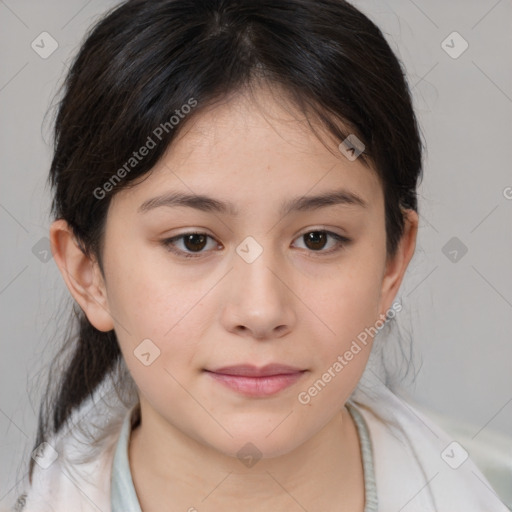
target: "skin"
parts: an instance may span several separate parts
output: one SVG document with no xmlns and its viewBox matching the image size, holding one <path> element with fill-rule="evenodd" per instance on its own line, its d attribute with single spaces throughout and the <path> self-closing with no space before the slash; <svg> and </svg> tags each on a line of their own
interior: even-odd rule
<svg viewBox="0 0 512 512">
<path fill-rule="evenodd" d="M 140 392 L 142 423 L 130 434 L 129 455 L 133 481 L 144 512 L 167 510 L 228 511 L 234 503 L 250 511 L 313 510 L 362 511 L 364 507 L 364 482 L 358 435 L 353 420 L 344 405 L 365 370 L 372 340 L 305 406 L 297 397 L 319 379 L 365 328 L 370 327 L 391 307 L 415 248 L 419 216 L 413 211 L 405 211 L 406 228 L 395 257 L 387 260 L 383 191 L 376 174 L 357 159 L 351 162 L 339 152 L 332 154 L 280 97 L 261 87 L 252 98 L 242 93 L 192 118 L 157 166 L 134 187 L 115 193 L 107 216 L 104 253 L 105 277 L 94 260 L 82 254 L 70 229 L 63 219 L 53 222 L 50 231 L 53 255 L 68 287 L 91 323 L 101 331 L 115 330 L 124 358 Z M 272 361 L 307 370 L 298 382 L 268 398 L 249 398 L 223 386 L 202 370 L 247 362 L 261 367 Z M 239 215 L 199 211 L 186 206 L 160 207 L 141 214 L 136 211 L 143 202 L 168 191 L 202 194 L 234 203 Z M 367 201 L 368 207 L 338 204 L 309 211 L 278 214 L 283 200 L 341 189 L 349 190 Z M 162 246 L 162 240 L 195 230 L 211 235 L 205 245 L 176 240 L 173 248 L 190 253 L 200 246 L 199 258 L 184 258 Z M 249 264 L 235 252 L 238 245 L 250 235 L 264 250 L 256 260 Z M 160 349 L 160 356 L 146 367 L 133 352 L 147 337 Z M 324 229 L 346 237 L 352 241 L 341 247 L 331 236 L 314 246 L 301 235 Z M 262 458 L 250 468 L 241 463 L 236 453 L 249 441 L 262 453 Z"/>
</svg>

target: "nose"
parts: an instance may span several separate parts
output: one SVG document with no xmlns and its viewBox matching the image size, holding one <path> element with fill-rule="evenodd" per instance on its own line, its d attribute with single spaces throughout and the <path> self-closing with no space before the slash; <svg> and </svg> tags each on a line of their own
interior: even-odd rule
<svg viewBox="0 0 512 512">
<path fill-rule="evenodd" d="M 227 297 L 222 314 L 222 321 L 224 328 L 228 331 L 243 336 L 263 340 L 277 339 L 284 336 L 293 330 L 297 318 L 295 308 L 297 297 L 289 283 L 289 273 L 285 272 L 283 264 L 279 264 L 270 249 L 265 249 L 252 263 L 245 260 L 237 255 L 234 259 L 234 267 L 226 279 L 224 297 Z"/>
</svg>

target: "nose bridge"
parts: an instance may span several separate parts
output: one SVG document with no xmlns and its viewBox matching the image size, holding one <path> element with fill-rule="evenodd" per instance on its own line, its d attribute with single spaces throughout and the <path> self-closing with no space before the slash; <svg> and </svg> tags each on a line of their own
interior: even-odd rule
<svg viewBox="0 0 512 512">
<path fill-rule="evenodd" d="M 272 248 L 269 241 L 265 242 L 262 237 L 260 244 L 254 237 L 247 237 L 237 246 L 228 294 L 229 296 L 226 320 L 228 329 L 238 329 L 242 326 L 252 332 L 255 337 L 269 337 L 274 330 L 281 332 L 285 327 L 290 328 L 294 317 L 292 301 L 288 295 L 285 276 L 279 276 L 285 270 L 278 255 Z"/>
<path fill-rule="evenodd" d="M 276 278 L 275 273 L 282 272 L 282 265 L 280 265 L 278 256 L 275 252 L 270 242 L 270 238 L 258 237 L 260 241 L 252 236 L 248 236 L 237 246 L 236 251 L 238 257 L 235 264 L 235 279 L 240 279 L 241 283 L 245 284 L 254 297 L 263 293 L 262 299 L 272 300 L 276 299 L 276 295 L 281 295 L 281 291 L 282 283 Z"/>
</svg>

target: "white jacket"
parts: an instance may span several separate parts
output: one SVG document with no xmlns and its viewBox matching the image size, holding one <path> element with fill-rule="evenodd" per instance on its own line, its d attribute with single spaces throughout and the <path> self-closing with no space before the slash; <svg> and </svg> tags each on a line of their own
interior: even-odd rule
<svg viewBox="0 0 512 512">
<path fill-rule="evenodd" d="M 366 372 L 350 401 L 364 417 L 370 434 L 380 512 L 509 512 L 508 508 L 502 503 L 487 480 L 461 447 L 445 432 L 394 394 L 376 378 Z M 92 400 L 86 402 L 73 414 L 74 422 L 83 417 L 90 426 L 96 419 L 110 415 L 109 433 L 102 442 L 96 455 L 92 455 L 87 433 L 76 429 L 51 439 L 49 443 L 56 451 L 48 450 L 41 466 L 51 463 L 45 470 L 36 463 L 31 488 L 27 478 L 19 487 L 17 507 L 7 510 L 28 512 L 110 512 L 110 480 L 114 452 L 124 418 L 131 408 L 122 405 L 108 410 L 102 401 L 96 398 L 105 395 L 105 388 L 99 387 Z M 89 453 L 94 459 L 84 464 L 75 464 L 83 455 Z M 59 457 L 52 462 L 52 455 Z"/>
</svg>

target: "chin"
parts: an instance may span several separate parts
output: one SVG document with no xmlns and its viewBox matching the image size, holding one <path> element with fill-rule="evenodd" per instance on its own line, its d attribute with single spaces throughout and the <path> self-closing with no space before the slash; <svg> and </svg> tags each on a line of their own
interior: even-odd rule
<svg viewBox="0 0 512 512">
<path fill-rule="evenodd" d="M 231 429 L 232 438 L 226 435 L 222 439 L 206 440 L 206 444 L 217 451 L 227 456 L 239 459 L 241 463 L 249 467 L 256 461 L 260 459 L 269 459 L 283 456 L 291 452 L 299 446 L 301 442 L 292 432 L 284 429 L 280 432 L 275 431 L 270 434 L 272 428 L 265 427 L 265 429 L 248 428 L 242 431 L 235 432 Z"/>
</svg>

